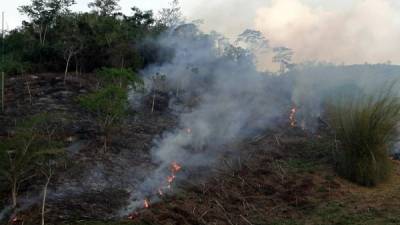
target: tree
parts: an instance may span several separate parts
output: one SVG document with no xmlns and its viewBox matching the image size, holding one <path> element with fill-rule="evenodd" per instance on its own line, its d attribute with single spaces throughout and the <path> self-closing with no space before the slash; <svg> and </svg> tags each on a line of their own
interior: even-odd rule
<svg viewBox="0 0 400 225">
<path fill-rule="evenodd" d="M 167 27 L 175 27 L 181 24 L 182 22 L 182 14 L 181 9 L 179 5 L 179 1 L 177 0 L 173 0 L 170 4 L 170 8 L 164 8 L 159 11 L 159 23 Z"/>
<path fill-rule="evenodd" d="M 49 154 L 45 157 L 42 157 L 40 161 L 38 162 L 40 174 L 41 173 L 45 179 L 45 183 L 43 187 L 42 201 L 41 214 L 41 225 L 45 225 L 45 213 L 46 203 L 47 197 L 48 187 L 53 176 L 55 172 L 55 170 L 62 158 L 63 157 L 59 157 L 65 153 L 60 149 L 61 150 L 57 151 L 52 150 L 51 154 Z"/>
<path fill-rule="evenodd" d="M 118 4 L 119 0 L 93 0 L 95 1 L 90 3 L 89 2 L 88 7 L 93 9 L 93 13 L 94 12 L 101 16 L 109 16 L 115 13 L 120 10 L 120 8 Z"/>
<path fill-rule="evenodd" d="M 244 47 L 255 53 L 258 52 L 265 52 L 269 47 L 269 43 L 267 39 L 265 38 L 261 32 L 256 30 L 247 29 L 239 35 L 235 42 L 236 44 Z"/>
<path fill-rule="evenodd" d="M 128 106 L 127 95 L 127 90 L 115 85 L 109 85 L 108 87 L 102 88 L 93 93 L 91 93 L 81 96 L 79 99 L 80 105 L 94 115 L 103 134 L 103 148 L 105 152 L 108 147 L 109 138 L 113 128 L 118 127 L 118 126 L 126 114 L 126 110 Z"/>
<path fill-rule="evenodd" d="M 273 51 L 276 55 L 273 58 L 273 62 L 279 63 L 280 65 L 280 73 L 283 73 L 287 70 L 285 69 L 290 69 L 292 66 L 291 61 L 294 53 L 292 49 L 285 47 L 277 47 L 273 49 Z"/>
<path fill-rule="evenodd" d="M 0 176 L 3 176 L 8 182 L 11 191 L 12 207 L 16 209 L 19 188 L 22 183 L 29 180 L 37 175 L 34 171 L 39 167 L 36 163 L 42 158 L 59 152 L 60 151 L 55 149 L 55 144 L 52 140 L 52 136 L 54 133 L 54 129 L 51 129 L 48 122 L 50 117 L 45 114 L 40 114 L 24 120 L 16 129 L 14 135 L 1 142 L 0 149 Z"/>
<path fill-rule="evenodd" d="M 18 10 L 23 14 L 27 15 L 32 21 L 34 29 L 39 35 L 40 44 L 43 46 L 45 43 L 47 34 L 49 27 L 53 26 L 55 22 L 57 17 L 64 13 L 69 13 L 69 7 L 74 4 L 75 4 L 75 0 L 32 0 L 31 5 L 27 5 L 19 7 Z"/>
<path fill-rule="evenodd" d="M 153 94 L 152 101 L 151 113 L 154 113 L 155 104 L 156 100 L 157 92 L 161 91 L 165 88 L 162 88 L 165 86 L 166 76 L 163 74 L 156 73 L 156 75 L 154 76 L 152 76 L 152 90 Z M 177 89 L 176 94 L 178 97 L 179 85 L 177 85 Z"/>
<path fill-rule="evenodd" d="M 96 72 L 97 75 L 100 79 L 103 86 L 111 85 L 115 85 L 121 88 L 127 89 L 130 86 L 135 89 L 141 88 L 144 84 L 142 79 L 136 75 L 132 69 L 127 69 L 109 68 L 104 67 L 102 68 Z"/>
<path fill-rule="evenodd" d="M 58 41 L 57 45 L 63 53 L 63 57 L 65 61 L 64 80 L 64 84 L 66 81 L 69 67 L 71 59 L 75 56 L 82 50 L 83 46 L 83 42 L 77 22 L 77 17 L 73 15 L 67 15 L 59 19 L 59 31 L 62 31 L 62 33 L 58 34 Z M 79 62 L 75 62 L 76 64 Z"/>
</svg>

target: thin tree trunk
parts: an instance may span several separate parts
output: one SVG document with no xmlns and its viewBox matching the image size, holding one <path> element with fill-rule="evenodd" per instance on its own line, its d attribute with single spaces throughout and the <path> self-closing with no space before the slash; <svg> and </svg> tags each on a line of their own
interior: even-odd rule
<svg viewBox="0 0 400 225">
<path fill-rule="evenodd" d="M 155 112 L 154 111 L 155 105 L 156 93 L 154 90 L 152 104 L 151 113 Z"/>
<path fill-rule="evenodd" d="M 44 46 L 46 38 L 47 32 L 47 30 L 48 28 L 46 24 L 45 29 L 43 35 L 42 46 Z"/>
<path fill-rule="evenodd" d="M 29 81 L 26 81 L 27 88 L 29 96 L 30 103 L 32 106 L 32 94 L 31 93 Z"/>
<path fill-rule="evenodd" d="M 107 141 L 108 143 L 108 137 L 107 136 L 109 135 L 105 134 L 104 139 L 104 143 L 103 147 L 104 149 L 104 153 L 107 152 L 108 145 Z"/>
<path fill-rule="evenodd" d="M 18 185 L 16 180 L 14 180 L 12 184 L 12 207 L 15 208 L 17 207 L 17 192 L 18 187 L 17 187 Z"/>
<path fill-rule="evenodd" d="M 65 71 L 64 78 L 64 85 L 66 82 L 68 71 L 70 60 L 72 56 L 72 53 L 70 52 L 67 59 Z"/>
<path fill-rule="evenodd" d="M 78 64 L 78 60 L 76 56 L 75 57 L 75 74 L 77 78 L 79 74 L 79 73 L 78 66 L 79 68 Z"/>
<path fill-rule="evenodd" d="M 51 171 L 47 177 L 47 178 L 43 191 L 42 208 L 41 211 L 41 225 L 45 225 L 45 209 L 47 194 L 48 186 L 50 182 L 52 176 L 52 172 Z"/>
<path fill-rule="evenodd" d="M 42 45 L 42 39 L 43 29 L 43 25 L 41 22 L 39 33 L 39 37 L 40 45 Z"/>
</svg>

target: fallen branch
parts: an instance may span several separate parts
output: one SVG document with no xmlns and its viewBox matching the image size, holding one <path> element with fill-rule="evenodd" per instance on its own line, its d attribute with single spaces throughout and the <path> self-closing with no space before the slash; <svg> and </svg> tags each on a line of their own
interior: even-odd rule
<svg viewBox="0 0 400 225">
<path fill-rule="evenodd" d="M 244 220 L 244 221 L 250 225 L 253 225 L 251 222 L 242 215 L 239 216 Z"/>
<path fill-rule="evenodd" d="M 281 146 L 280 139 L 277 135 L 273 135 L 278 146 Z"/>
<path fill-rule="evenodd" d="M 228 224 L 234 225 L 230 219 L 228 215 L 226 210 L 225 209 L 220 203 L 218 200 L 214 200 L 219 207 L 223 210 L 224 214 L 224 215 L 228 221 L 230 223 Z"/>
</svg>

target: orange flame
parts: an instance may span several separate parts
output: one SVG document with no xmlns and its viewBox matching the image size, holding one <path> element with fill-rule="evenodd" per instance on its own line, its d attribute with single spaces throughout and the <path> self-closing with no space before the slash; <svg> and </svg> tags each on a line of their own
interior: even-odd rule
<svg viewBox="0 0 400 225">
<path fill-rule="evenodd" d="M 175 176 L 167 176 L 167 181 L 170 185 L 175 179 Z"/>
<path fill-rule="evenodd" d="M 133 213 L 128 216 L 128 219 L 133 220 L 139 216 L 140 215 L 136 212 Z"/>
<path fill-rule="evenodd" d="M 178 162 L 173 161 L 170 166 L 171 175 L 167 176 L 167 184 L 168 185 L 159 187 L 157 191 L 160 196 L 163 196 L 164 194 L 163 189 L 171 189 L 172 184 L 176 178 L 176 174 L 182 169 L 182 166 L 177 163 Z M 143 201 L 143 207 L 145 208 L 149 208 L 150 206 L 150 202 L 146 197 Z M 135 212 L 128 216 L 129 219 L 135 219 L 137 216 L 138 218 L 138 213 Z"/>
<path fill-rule="evenodd" d="M 23 224 L 23 219 L 18 217 L 19 216 L 14 216 L 11 220 L 11 224 L 18 224 L 22 222 Z"/>
<path fill-rule="evenodd" d="M 171 171 L 174 175 L 175 174 L 180 171 L 182 167 L 176 162 L 175 161 L 171 163 Z"/>
<path fill-rule="evenodd" d="M 150 203 L 148 199 L 144 199 L 144 208 L 149 208 L 150 207 Z"/>
</svg>

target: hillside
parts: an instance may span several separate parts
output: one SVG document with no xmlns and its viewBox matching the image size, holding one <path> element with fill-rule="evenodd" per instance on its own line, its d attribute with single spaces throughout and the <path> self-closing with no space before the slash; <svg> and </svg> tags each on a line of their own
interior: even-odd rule
<svg viewBox="0 0 400 225">
<path fill-rule="evenodd" d="M 121 218 L 119 214 L 129 200 L 129 195 L 125 188 L 135 188 L 136 183 L 145 178 L 147 169 L 155 166 L 152 161 L 150 153 L 154 137 L 176 126 L 178 120 L 171 109 L 161 107 L 164 101 L 160 98 L 158 111 L 151 113 L 151 101 L 143 101 L 140 107 L 134 108 L 112 139 L 109 150 L 102 152 L 97 126 L 91 115 L 84 111 L 77 102 L 77 96 L 95 90 L 92 80 L 93 75 L 71 78 L 64 84 L 61 74 L 40 74 L 15 77 L 7 80 L 6 112 L 1 119 L 3 138 L 13 134 L 14 122 L 29 115 L 45 111 L 50 114 L 62 116 L 56 121 L 52 121 L 58 125 L 54 136 L 65 143 L 68 161 L 65 167 L 59 168 L 51 185 L 46 213 L 50 224 L 312 224 L 399 224 L 397 197 L 400 186 L 398 182 L 400 174 L 400 164 L 396 161 L 392 161 L 396 171 L 390 182 L 381 185 L 375 188 L 364 188 L 338 177 L 333 168 L 335 162 L 331 153 L 335 147 L 326 126 L 321 122 L 318 131 L 311 132 L 304 131 L 297 127 L 290 127 L 288 114 L 282 115 L 279 125 L 262 133 L 226 144 L 222 147 L 228 149 L 236 149 L 219 155 L 214 168 L 206 168 L 202 171 L 183 168 L 184 173 L 191 174 L 186 178 L 180 178 L 178 173 L 173 192 L 162 197 L 160 202 L 150 203 L 150 207 L 142 209 L 131 215 L 132 220 L 126 216 Z M 39 220 L 38 213 L 40 202 L 33 197 L 40 192 L 43 183 L 32 181 L 30 185 L 21 187 L 21 198 L 22 210 L 16 215 L 27 224 L 35 223 Z M 2 191 L 2 199 L 6 200 L 7 192 Z"/>
<path fill-rule="evenodd" d="M 245 29 L 234 38 L 204 28 L 201 21 L 185 19 L 178 0 L 174 0 L 158 12 L 142 10 L 135 6 L 122 10 L 118 0 L 90 0 L 86 11 L 75 11 L 73 6 L 82 7 L 81 2 L 73 0 L 30 0 L 24 5 L 16 7 L 25 20 L 16 29 L 3 31 L 0 52 L 0 225 L 124 225 L 194 225 L 287 225 L 400 224 L 400 183 L 399 142 L 400 100 L 399 65 L 384 64 L 342 65 L 318 62 L 341 53 L 344 60 L 352 54 L 324 43 L 324 58 L 312 44 L 324 38 L 310 32 L 311 40 L 305 45 L 284 46 L 287 42 L 269 40 L 264 30 Z M 377 37 L 364 37 L 364 26 L 353 30 L 351 25 L 348 29 L 364 40 L 348 40 L 352 47 L 363 48 Z M 349 62 L 361 62 L 365 51 L 360 49 Z M 291 23 L 286 28 L 274 34 L 283 38 L 287 30 L 292 32 Z M 315 62 L 295 62 L 299 59 L 315 58 Z M 386 46 L 377 55 L 393 50 Z M 302 49 L 311 54 L 299 55 Z"/>
</svg>

